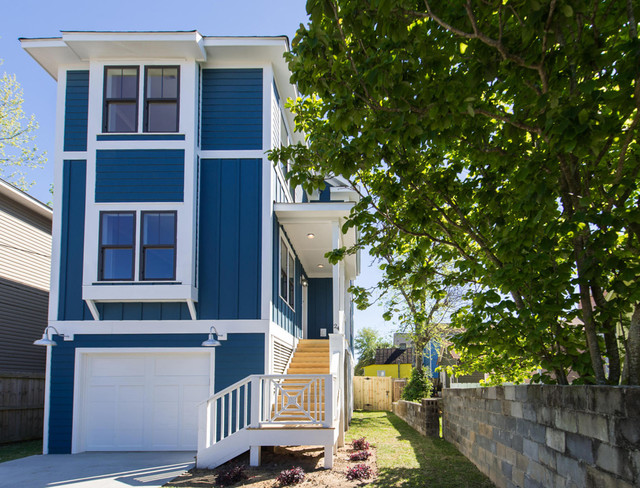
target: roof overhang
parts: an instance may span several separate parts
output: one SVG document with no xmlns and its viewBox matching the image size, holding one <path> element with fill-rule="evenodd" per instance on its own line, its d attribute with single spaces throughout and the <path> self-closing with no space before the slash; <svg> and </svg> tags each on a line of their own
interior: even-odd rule
<svg viewBox="0 0 640 488">
<path fill-rule="evenodd" d="M 0 178 L 0 194 L 6 197 L 20 205 L 50 220 L 52 219 L 52 209 L 40 201 Z"/>
<path fill-rule="evenodd" d="M 58 67 L 62 65 L 86 63 L 93 59 L 117 60 L 192 59 L 198 62 L 204 62 L 212 55 L 217 61 L 246 59 L 248 55 L 263 63 L 268 59 L 273 65 L 276 76 L 288 85 L 289 73 L 283 54 L 289 50 L 289 42 L 287 36 L 269 37 L 204 37 L 196 30 L 190 31 L 156 32 L 107 32 L 63 31 L 62 37 L 50 38 L 20 38 L 21 45 L 53 78 L 57 80 Z"/>
<path fill-rule="evenodd" d="M 306 273 L 309 278 L 332 278 L 332 266 L 324 256 L 328 252 L 334 249 L 333 230 L 336 223 L 340 231 L 354 204 L 353 202 L 329 202 L 325 203 L 274 203 L 274 210 L 277 217 L 301 262 Z M 347 275 L 350 279 L 354 279 L 359 272 L 359 258 L 356 254 L 347 256 L 344 261 Z M 342 245 L 349 247 L 356 243 L 357 235 L 355 229 L 351 228 L 345 234 L 341 234 Z"/>
</svg>

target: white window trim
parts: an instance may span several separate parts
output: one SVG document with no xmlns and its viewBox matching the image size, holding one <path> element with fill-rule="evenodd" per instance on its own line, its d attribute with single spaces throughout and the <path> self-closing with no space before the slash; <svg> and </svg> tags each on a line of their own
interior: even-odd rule
<svg viewBox="0 0 640 488">
<path fill-rule="evenodd" d="M 279 296 L 290 309 L 295 312 L 295 299 L 296 295 L 295 291 L 296 287 L 295 278 L 295 266 L 296 256 L 286 236 L 281 229 L 279 234 L 280 238 L 280 242 L 278 248 L 278 278 Z M 293 305 L 282 295 L 282 283 L 280 274 L 282 269 L 282 248 L 281 248 L 283 241 L 287 250 L 287 258 L 292 257 L 294 264 L 293 276 L 294 280 L 293 294 L 292 301 Z M 289 271 L 289 259 L 287 259 L 287 286 L 290 278 Z M 287 290 L 287 297 L 288 295 L 288 288 Z"/>
<path fill-rule="evenodd" d="M 118 285 L 137 284 L 167 284 L 182 283 L 179 277 L 178 244 L 178 217 L 179 213 L 178 209 L 170 208 L 165 209 L 155 208 L 146 209 L 136 208 L 128 210 L 123 208 L 119 208 L 114 210 L 102 208 L 98 211 L 98 237 L 97 258 L 98 268 L 95 275 L 96 279 L 92 284 L 114 284 Z M 135 225 L 134 232 L 133 257 L 134 263 L 132 280 L 107 280 L 101 279 L 101 275 L 100 268 L 102 261 L 101 251 L 102 247 L 100 231 L 102 222 L 102 215 L 105 213 L 117 213 L 133 213 Z M 174 279 L 142 280 L 142 252 L 143 248 L 142 239 L 142 217 L 143 213 L 173 213 L 175 217 L 174 268 Z"/>
</svg>

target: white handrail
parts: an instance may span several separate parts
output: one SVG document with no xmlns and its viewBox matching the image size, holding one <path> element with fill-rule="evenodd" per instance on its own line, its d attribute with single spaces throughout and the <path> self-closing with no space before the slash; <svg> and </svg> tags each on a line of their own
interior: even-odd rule
<svg viewBox="0 0 640 488">
<path fill-rule="evenodd" d="M 303 374 L 273 375 L 251 375 L 212 395 L 199 405 L 199 430 L 198 451 L 207 448 L 233 434 L 248 427 L 259 428 L 264 426 L 309 425 L 320 425 L 327 428 L 334 427 L 339 409 L 339 396 L 336 374 Z"/>
</svg>

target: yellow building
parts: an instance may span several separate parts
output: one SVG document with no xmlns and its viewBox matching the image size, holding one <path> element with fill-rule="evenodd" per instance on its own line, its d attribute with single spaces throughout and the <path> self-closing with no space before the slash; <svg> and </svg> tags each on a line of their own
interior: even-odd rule
<svg viewBox="0 0 640 488">
<path fill-rule="evenodd" d="M 412 366 L 411 364 L 375 364 L 364 367 L 364 376 L 383 376 L 397 378 L 409 378 L 411 374 Z"/>
<path fill-rule="evenodd" d="M 383 376 L 397 378 L 409 378 L 413 365 L 413 348 L 397 348 L 378 348 L 376 351 L 375 363 L 364 367 L 364 376 Z"/>
</svg>

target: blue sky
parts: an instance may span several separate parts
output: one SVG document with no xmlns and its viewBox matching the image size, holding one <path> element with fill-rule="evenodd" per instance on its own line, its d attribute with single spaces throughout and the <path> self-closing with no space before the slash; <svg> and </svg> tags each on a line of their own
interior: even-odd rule
<svg viewBox="0 0 640 488">
<path fill-rule="evenodd" d="M 21 49 L 18 37 L 54 37 L 60 35 L 60 31 L 87 30 L 197 30 L 204 35 L 262 36 L 287 35 L 292 40 L 299 25 L 308 22 L 304 0 L 247 0 L 235 2 L 224 0 L 171 1 L 165 0 L 110 0 L 106 2 L 87 0 L 22 0 L 18 2 L 4 2 L 2 9 L 3 24 L 0 28 L 0 57 L 3 61 L 0 71 L 15 74 L 24 91 L 24 109 L 29 114 L 34 114 L 40 125 L 37 140 L 39 147 L 53 157 L 55 108 L 55 81 Z M 36 183 L 29 192 L 44 202 L 50 201 L 49 186 L 53 179 L 52 161 L 48 161 L 45 169 L 31 174 Z M 380 308 L 373 307 L 364 312 L 356 311 L 356 328 L 371 326 L 385 334 L 392 329 L 383 322 Z M 361 275 L 357 283 L 362 286 L 371 286 L 377 282 L 380 272 L 367 255 L 363 255 Z"/>
</svg>

